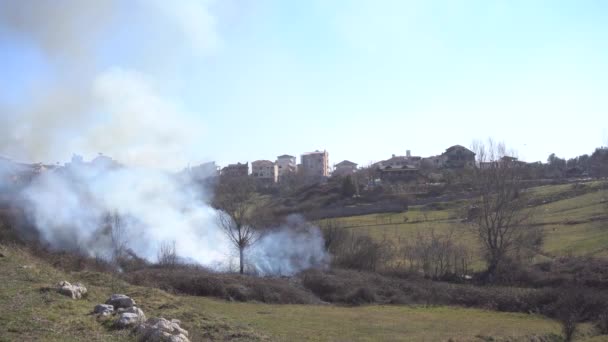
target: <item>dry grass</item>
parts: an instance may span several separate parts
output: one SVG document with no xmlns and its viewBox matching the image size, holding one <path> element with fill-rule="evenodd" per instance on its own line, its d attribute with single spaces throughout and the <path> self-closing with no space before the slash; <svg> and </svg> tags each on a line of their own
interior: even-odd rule
<svg viewBox="0 0 608 342">
<path fill-rule="evenodd" d="M 439 341 L 451 339 L 455 341 L 495 340 L 526 341 L 532 336 L 555 336 L 560 330 L 556 322 L 536 315 L 504 313 L 464 308 L 383 305 L 351 307 L 328 305 L 281 305 L 229 302 L 201 297 L 177 296 L 156 289 L 129 285 L 116 280 L 117 290 L 133 297 L 149 316 L 161 316 L 181 319 L 185 328 L 189 330 L 193 341 L 217 340 L 246 341 L 260 340 L 287 341 L 408 341 L 416 340 Z M 5 257 L 0 257 L 0 309 L 4 314 L 0 316 L 1 341 L 128 341 L 134 338 L 127 333 L 113 330 L 89 314 L 94 305 L 105 300 L 112 291 L 107 285 L 112 282 L 110 275 L 96 272 L 76 272 L 68 274 L 59 271 L 21 249 L 1 247 Z M 90 291 L 86 299 L 75 301 L 52 292 L 41 292 L 40 289 L 63 279 L 85 282 Z"/>
</svg>

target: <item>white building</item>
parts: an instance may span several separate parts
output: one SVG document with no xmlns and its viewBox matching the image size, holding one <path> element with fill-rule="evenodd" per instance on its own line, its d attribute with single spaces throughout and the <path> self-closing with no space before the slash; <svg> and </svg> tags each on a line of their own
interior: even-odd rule
<svg viewBox="0 0 608 342">
<path fill-rule="evenodd" d="M 252 167 L 252 171 L 251 175 L 253 178 L 270 182 L 278 182 L 278 168 L 277 164 L 273 163 L 272 161 L 266 160 L 258 160 L 251 163 Z"/>
<path fill-rule="evenodd" d="M 344 160 L 334 166 L 334 170 L 332 174 L 332 175 L 341 176 L 351 175 L 356 172 L 358 163 L 357 165 L 356 163 L 346 160 Z"/>
<path fill-rule="evenodd" d="M 306 176 L 311 177 L 329 177 L 328 151 L 318 151 L 305 153 L 301 155 L 301 159 L 302 171 Z"/>
<path fill-rule="evenodd" d="M 278 175 L 279 181 L 286 175 L 295 173 L 297 170 L 296 157 L 289 155 L 282 155 L 277 157 L 276 163 L 278 170 Z"/>
</svg>

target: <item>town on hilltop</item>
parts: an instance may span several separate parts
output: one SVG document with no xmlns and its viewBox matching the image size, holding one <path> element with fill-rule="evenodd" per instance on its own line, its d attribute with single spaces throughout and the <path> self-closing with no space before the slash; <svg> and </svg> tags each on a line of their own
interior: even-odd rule
<svg viewBox="0 0 608 342">
<path fill-rule="evenodd" d="M 608 148 L 604 147 L 597 148 L 590 156 L 586 154 L 566 160 L 558 157 L 554 154 L 550 155 L 546 163 L 536 162 L 530 163 L 522 161 L 513 156 L 504 155 L 495 160 L 478 160 L 474 151 L 461 145 L 453 145 L 440 154 L 426 157 L 412 155 L 411 150 L 406 150 L 405 155 L 393 155 L 387 159 L 361 166 L 349 160 L 345 160 L 331 165 L 329 161 L 329 154 L 327 150 L 302 153 L 298 164 L 295 156 L 286 154 L 278 156 L 275 161 L 267 160 L 257 160 L 243 163 L 239 162 L 220 167 L 213 161 L 185 169 L 194 178 L 204 179 L 211 176 L 234 177 L 251 177 L 261 184 L 270 185 L 274 184 L 278 185 L 290 178 L 297 177 L 312 183 L 326 180 L 331 177 L 344 177 L 359 173 L 366 173 L 371 183 L 388 182 L 406 182 L 429 183 L 446 181 L 446 172 L 459 173 L 475 168 L 489 168 L 495 163 L 508 163 L 523 170 L 522 174 L 529 179 L 540 178 L 585 177 L 600 174 L 601 161 L 608 157 Z"/>
</svg>

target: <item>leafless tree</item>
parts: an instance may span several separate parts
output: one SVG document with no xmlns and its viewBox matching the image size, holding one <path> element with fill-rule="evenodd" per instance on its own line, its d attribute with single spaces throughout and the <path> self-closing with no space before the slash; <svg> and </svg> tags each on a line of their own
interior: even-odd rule
<svg viewBox="0 0 608 342">
<path fill-rule="evenodd" d="M 415 239 L 407 242 L 402 245 L 402 255 L 409 265 L 410 271 L 421 271 L 425 277 L 436 279 L 440 279 L 449 276 L 463 277 L 468 273 L 471 256 L 467 248 L 462 244 L 457 243 L 454 238 L 454 229 L 444 233 L 436 233 L 432 228 L 430 231 L 424 234 L 419 233 Z"/>
<path fill-rule="evenodd" d="M 112 278 L 111 288 L 114 292 L 116 285 L 115 278 L 117 278 L 116 273 L 119 271 L 121 261 L 124 257 L 127 251 L 127 247 L 126 232 L 123 218 L 116 212 L 108 212 L 103 217 L 102 221 L 103 229 L 109 237 L 110 245 L 110 251 L 109 260 L 112 270 L 115 274 Z"/>
<path fill-rule="evenodd" d="M 490 280 L 494 278 L 501 265 L 512 251 L 516 250 L 522 243 L 530 239 L 530 232 L 539 233 L 530 229 L 527 224 L 530 216 L 530 211 L 526 209 L 526 203 L 521 193 L 521 170 L 516 161 L 509 156 L 503 143 L 496 143 L 489 138 L 487 144 L 475 141 L 473 149 L 477 157 L 477 165 L 474 186 L 479 195 L 475 204 L 477 209 L 476 217 L 472 219 L 475 232 L 480 240 L 487 264 L 487 274 Z"/>
<path fill-rule="evenodd" d="M 260 227 L 265 223 L 263 210 L 258 210 L 261 206 L 261 201 L 255 191 L 255 186 L 252 180 L 247 177 L 225 177 L 220 179 L 216 191 L 214 201 L 214 206 L 219 209 L 218 220 L 218 225 L 224 232 L 233 246 L 238 250 L 239 256 L 239 272 L 243 275 L 245 267 L 245 253 L 247 249 L 257 242 L 261 235 Z"/>
<path fill-rule="evenodd" d="M 127 248 L 126 233 L 123 220 L 119 214 L 114 212 L 104 214 L 103 221 L 104 229 L 109 236 L 110 240 L 110 258 L 112 265 L 118 269 L 120 260 L 124 255 Z"/>
<path fill-rule="evenodd" d="M 159 264 L 163 266 L 170 267 L 177 265 L 177 259 L 176 244 L 174 240 L 170 243 L 164 241 L 160 246 L 157 257 Z"/>
</svg>

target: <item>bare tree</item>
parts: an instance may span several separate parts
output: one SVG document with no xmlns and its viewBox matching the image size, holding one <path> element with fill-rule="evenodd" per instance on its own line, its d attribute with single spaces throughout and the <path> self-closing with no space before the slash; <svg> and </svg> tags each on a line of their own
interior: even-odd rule
<svg viewBox="0 0 608 342">
<path fill-rule="evenodd" d="M 456 242 L 454 238 L 454 229 L 444 233 L 437 233 L 431 228 L 429 232 L 424 234 L 419 233 L 414 241 L 407 242 L 402 245 L 402 255 L 405 259 L 411 271 L 421 271 L 425 277 L 436 279 L 442 279 L 450 276 L 463 277 L 469 272 L 470 254 L 467 248 L 462 244 Z"/>
<path fill-rule="evenodd" d="M 525 209 L 526 204 L 521 193 L 521 171 L 515 159 L 508 155 L 504 143 L 495 143 L 489 138 L 487 145 L 480 142 L 475 142 L 473 147 L 478 162 L 476 170 L 474 187 L 479 195 L 476 202 L 476 216 L 472 219 L 476 233 L 481 243 L 487 264 L 487 274 L 489 279 L 493 279 L 502 264 L 511 252 L 515 250 L 531 237 L 527 236 L 533 231 L 526 225 L 529 219 L 530 211 Z M 536 235 L 539 231 L 534 231 Z"/>
<path fill-rule="evenodd" d="M 214 201 L 214 206 L 220 210 L 218 216 L 218 225 L 224 232 L 233 246 L 239 251 L 239 272 L 243 275 L 245 266 L 245 251 L 259 239 L 261 234 L 259 228 L 262 224 L 264 215 L 255 209 L 260 206 L 260 200 L 255 191 L 255 186 L 252 180 L 247 177 L 224 177 L 220 179 L 216 191 Z"/>
<path fill-rule="evenodd" d="M 157 257 L 159 264 L 163 266 L 170 267 L 177 265 L 177 259 L 176 244 L 174 239 L 171 243 L 163 242 L 160 246 Z"/>
<path fill-rule="evenodd" d="M 117 212 L 104 214 L 103 222 L 104 228 L 110 239 L 110 259 L 111 263 L 114 268 L 119 268 L 120 260 L 125 254 L 127 248 L 126 235 L 124 224 L 123 220 Z"/>
<path fill-rule="evenodd" d="M 119 270 L 121 261 L 124 257 L 127 251 L 126 231 L 123 220 L 117 212 L 108 212 L 103 217 L 103 221 L 102 223 L 104 231 L 108 234 L 110 241 L 110 251 L 109 260 L 114 276 L 112 279 L 111 287 L 114 292 L 116 285 L 115 279 L 117 278 L 116 274 Z"/>
</svg>

